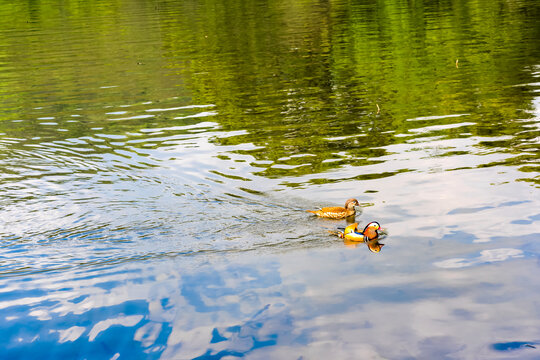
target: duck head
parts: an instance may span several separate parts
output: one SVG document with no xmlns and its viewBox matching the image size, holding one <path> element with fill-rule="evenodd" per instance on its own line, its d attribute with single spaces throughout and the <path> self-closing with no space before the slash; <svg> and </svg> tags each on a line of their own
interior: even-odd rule
<svg viewBox="0 0 540 360">
<path fill-rule="evenodd" d="M 358 200 L 353 198 L 346 200 L 345 204 L 345 208 L 348 210 L 352 210 L 360 206 Z"/>
<path fill-rule="evenodd" d="M 366 240 L 372 240 L 378 238 L 379 234 L 378 232 L 381 228 L 380 224 L 376 221 L 368 223 L 364 229 L 363 233 L 366 238 Z"/>
</svg>

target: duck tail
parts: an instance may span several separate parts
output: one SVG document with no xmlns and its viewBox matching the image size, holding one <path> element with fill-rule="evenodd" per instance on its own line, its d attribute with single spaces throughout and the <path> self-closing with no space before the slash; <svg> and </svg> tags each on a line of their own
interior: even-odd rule
<svg viewBox="0 0 540 360">
<path fill-rule="evenodd" d="M 344 234 L 343 232 L 339 231 L 328 230 L 328 233 L 331 235 L 337 236 L 341 238 L 343 238 Z"/>
</svg>

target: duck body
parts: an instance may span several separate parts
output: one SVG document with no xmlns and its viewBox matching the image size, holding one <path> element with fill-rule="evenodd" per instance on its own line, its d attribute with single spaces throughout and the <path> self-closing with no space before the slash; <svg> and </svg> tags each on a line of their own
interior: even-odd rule
<svg viewBox="0 0 540 360">
<path fill-rule="evenodd" d="M 337 206 L 333 207 L 324 207 L 318 210 L 307 210 L 307 211 L 316 215 L 320 217 L 334 219 L 341 219 L 349 217 L 355 215 L 356 211 L 356 207 L 359 206 L 359 202 L 355 199 L 348 199 L 346 202 L 344 207 Z"/>
<path fill-rule="evenodd" d="M 345 228 L 343 232 L 339 236 L 347 240 L 360 242 L 364 241 L 365 237 L 365 235 L 361 232 L 359 232 L 357 227 L 359 223 L 353 223 Z"/>
<path fill-rule="evenodd" d="M 344 243 L 348 246 L 356 247 L 360 243 L 366 243 L 370 251 L 376 253 L 380 252 L 384 244 L 378 242 L 379 234 L 378 232 L 381 228 L 379 222 L 370 222 L 366 226 L 362 232 L 358 230 L 358 223 L 354 223 L 346 227 L 343 232 L 339 231 L 331 233 L 336 235 L 341 238 L 344 239 Z"/>
<path fill-rule="evenodd" d="M 366 242 L 377 239 L 379 236 L 378 230 L 381 228 L 379 222 L 371 222 L 367 224 L 363 231 L 358 231 L 358 223 L 354 223 L 346 227 L 343 232 L 338 232 L 338 236 L 345 239 L 353 241 Z"/>
<path fill-rule="evenodd" d="M 378 222 L 371 222 L 366 225 L 363 231 L 358 231 L 358 223 L 354 223 L 346 227 L 343 232 L 339 231 L 332 233 L 338 236 L 344 240 L 345 245 L 355 247 L 360 243 L 365 243 L 371 252 L 379 253 L 384 245 L 385 244 L 379 243 L 379 235 L 378 230 L 382 229 Z"/>
</svg>

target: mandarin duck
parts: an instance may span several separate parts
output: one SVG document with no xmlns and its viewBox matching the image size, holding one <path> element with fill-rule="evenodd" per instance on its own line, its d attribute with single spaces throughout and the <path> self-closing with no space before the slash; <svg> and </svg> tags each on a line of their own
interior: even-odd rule
<svg viewBox="0 0 540 360">
<path fill-rule="evenodd" d="M 343 231 L 331 232 L 339 237 L 344 239 L 344 243 L 348 246 L 356 244 L 363 242 L 367 245 L 370 251 L 379 253 L 384 244 L 378 242 L 379 232 L 378 232 L 381 228 L 379 222 L 370 222 L 366 226 L 362 232 L 358 231 L 358 223 L 352 224 L 346 227 Z"/>
<path fill-rule="evenodd" d="M 355 215 L 356 209 L 359 205 L 358 200 L 350 198 L 346 201 L 344 207 L 338 207 L 340 206 L 332 207 L 324 207 L 318 210 L 306 210 L 320 217 L 335 219 L 340 219 Z"/>
<path fill-rule="evenodd" d="M 339 232 L 337 233 L 339 237 L 354 241 L 365 242 L 377 239 L 379 236 L 378 230 L 382 229 L 381 228 L 380 224 L 374 221 L 367 224 L 362 232 L 358 231 L 358 223 L 354 223 L 346 227 L 343 232 Z"/>
</svg>

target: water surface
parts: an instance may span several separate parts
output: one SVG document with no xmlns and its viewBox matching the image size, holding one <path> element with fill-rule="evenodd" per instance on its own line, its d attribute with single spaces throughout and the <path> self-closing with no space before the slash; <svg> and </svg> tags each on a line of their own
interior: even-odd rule
<svg viewBox="0 0 540 360">
<path fill-rule="evenodd" d="M 540 8 L 536 1 L 310 1 L 184 2 L 164 1 L 42 1 L 0 3 L 0 347 L 6 359 L 27 359 L 38 353 L 45 358 L 129 359 L 144 358 L 183 359 L 281 358 L 324 359 L 539 358 L 540 354 L 539 260 L 540 250 L 539 151 L 540 125 Z M 363 204 L 357 222 L 379 221 L 387 231 L 381 253 L 370 253 L 365 245 L 345 243 L 327 232 L 348 223 L 315 218 L 303 210 L 328 205 L 339 205 L 352 196 Z"/>
</svg>

